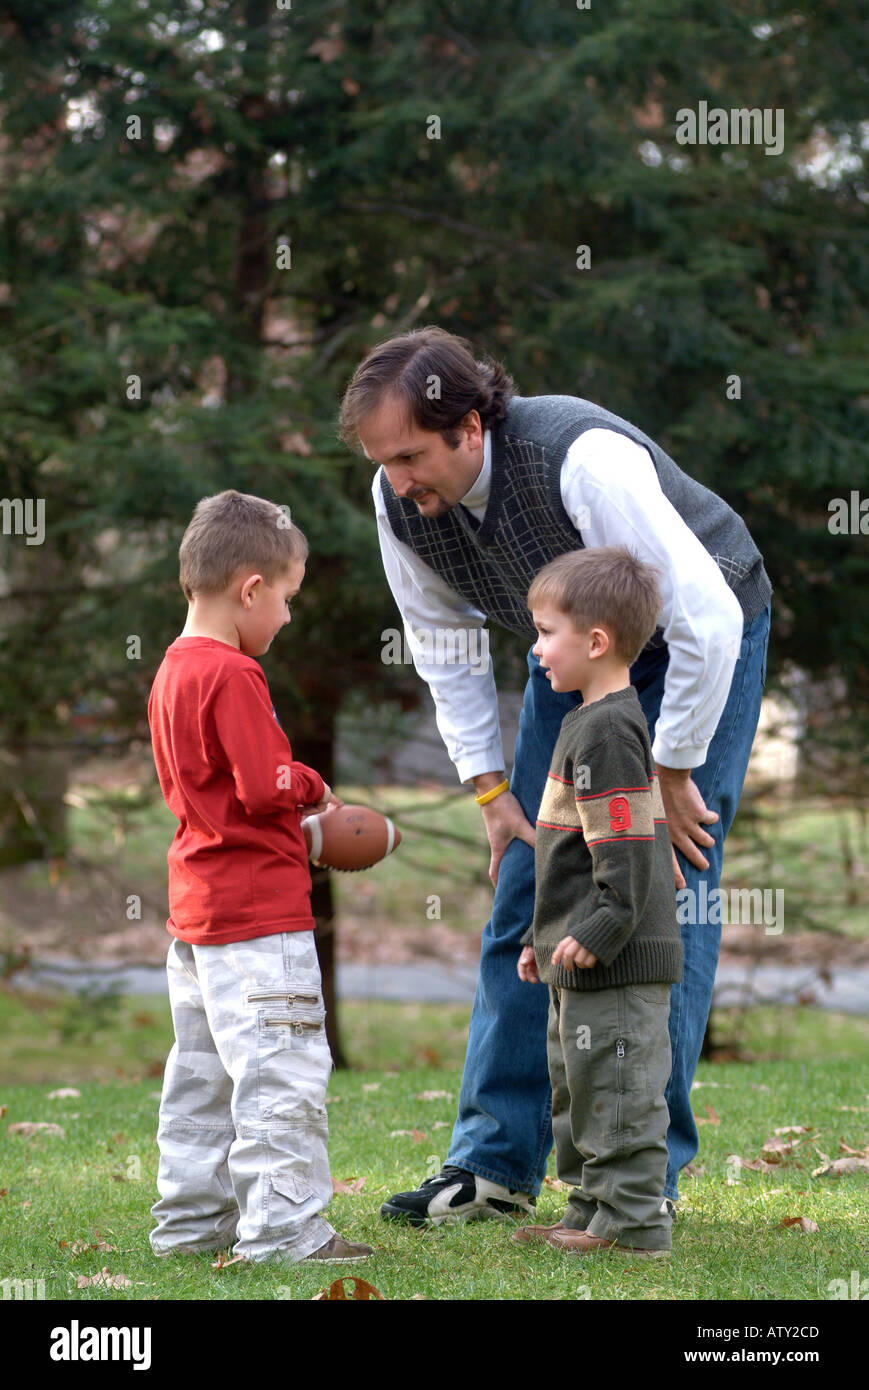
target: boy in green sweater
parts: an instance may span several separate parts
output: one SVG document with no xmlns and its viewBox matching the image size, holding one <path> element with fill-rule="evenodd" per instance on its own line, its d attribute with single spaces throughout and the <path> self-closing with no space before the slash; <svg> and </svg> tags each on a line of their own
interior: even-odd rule
<svg viewBox="0 0 869 1390">
<path fill-rule="evenodd" d="M 513 1234 L 519 1244 L 541 1239 L 554 1248 L 580 1255 L 602 1247 L 630 1256 L 665 1257 L 671 1248 L 670 1214 L 662 1200 L 667 1162 L 666 1137 L 669 1119 L 664 1093 L 671 1067 L 668 1022 L 671 984 L 682 977 L 682 943 L 677 919 L 672 852 L 646 724 L 628 669 L 654 631 L 662 602 L 655 571 L 623 547 L 603 547 L 564 553 L 540 571 L 527 595 L 539 639 L 533 649 L 555 691 L 580 691 L 584 700 L 563 719 L 536 822 L 534 915 L 517 966 L 521 980 L 549 984 L 550 1004 L 547 1051 L 553 1097 L 552 1119 L 558 1178 L 571 1186 L 564 1219 L 553 1227 L 523 1226 Z"/>
</svg>

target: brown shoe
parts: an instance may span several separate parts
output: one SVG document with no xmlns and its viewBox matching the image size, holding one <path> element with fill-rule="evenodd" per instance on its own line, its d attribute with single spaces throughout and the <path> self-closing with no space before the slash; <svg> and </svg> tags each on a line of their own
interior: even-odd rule
<svg viewBox="0 0 869 1390">
<path fill-rule="evenodd" d="M 657 1259 L 670 1257 L 670 1250 L 663 1250 L 631 1247 L 619 1245 L 614 1241 L 593 1235 L 586 1231 L 565 1230 L 553 1230 L 545 1239 L 552 1248 L 559 1249 L 572 1254 L 584 1254 L 600 1249 L 608 1249 L 620 1256 L 631 1256 L 637 1258 L 652 1258 Z"/>
<path fill-rule="evenodd" d="M 373 1248 L 365 1244 L 349 1242 L 336 1233 L 330 1240 L 306 1257 L 300 1263 L 311 1262 L 333 1263 L 338 1262 L 360 1262 L 369 1258 L 374 1254 Z"/>
<path fill-rule="evenodd" d="M 512 1234 L 511 1239 L 515 1244 L 527 1244 L 547 1241 L 549 1232 L 562 1231 L 570 1229 L 560 1222 L 552 1226 L 533 1225 L 529 1224 L 520 1227 Z"/>
</svg>

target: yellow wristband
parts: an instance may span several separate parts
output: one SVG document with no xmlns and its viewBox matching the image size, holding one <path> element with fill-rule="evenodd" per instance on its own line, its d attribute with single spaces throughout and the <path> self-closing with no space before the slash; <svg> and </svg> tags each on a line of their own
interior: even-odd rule
<svg viewBox="0 0 869 1390">
<path fill-rule="evenodd" d="M 485 793 L 476 795 L 475 800 L 480 805 L 485 805 L 504 791 L 509 789 L 509 779 L 506 779 L 499 784 Z"/>
</svg>

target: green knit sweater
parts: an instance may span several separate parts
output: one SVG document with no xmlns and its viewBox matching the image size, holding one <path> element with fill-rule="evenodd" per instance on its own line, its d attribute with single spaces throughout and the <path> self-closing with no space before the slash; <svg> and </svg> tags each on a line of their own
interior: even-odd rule
<svg viewBox="0 0 869 1390">
<path fill-rule="evenodd" d="M 534 919 L 522 942 L 533 943 L 540 980 L 562 988 L 592 990 L 630 984 L 679 981 L 682 971 L 682 941 L 676 914 L 676 900 L 670 841 L 646 724 L 635 689 L 631 686 L 571 711 L 563 719 L 537 818 L 535 858 L 536 882 Z M 558 941 L 570 934 L 597 957 L 598 964 L 590 969 L 552 967 L 551 958 Z"/>
</svg>

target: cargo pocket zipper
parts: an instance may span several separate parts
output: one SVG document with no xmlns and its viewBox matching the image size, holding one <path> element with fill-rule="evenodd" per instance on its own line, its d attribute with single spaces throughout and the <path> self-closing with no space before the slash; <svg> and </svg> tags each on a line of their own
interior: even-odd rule
<svg viewBox="0 0 869 1390">
<path fill-rule="evenodd" d="M 289 1007 L 297 1002 L 304 1003 L 319 1003 L 319 995 L 310 993 L 266 992 L 249 994 L 247 998 L 247 1003 L 267 1002 L 271 1003 L 280 1002 L 286 1002 Z"/>
<path fill-rule="evenodd" d="M 288 1019 L 274 1018 L 268 1018 L 264 1020 L 265 1026 L 275 1026 L 289 1028 L 298 1036 L 303 1036 L 306 1031 L 319 1031 L 322 1027 L 322 1022 L 318 1022 Z"/>
</svg>

